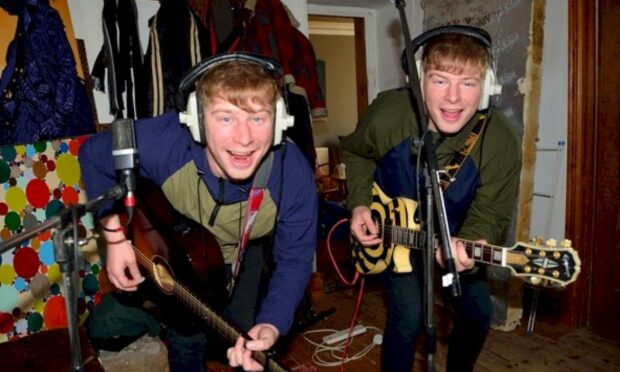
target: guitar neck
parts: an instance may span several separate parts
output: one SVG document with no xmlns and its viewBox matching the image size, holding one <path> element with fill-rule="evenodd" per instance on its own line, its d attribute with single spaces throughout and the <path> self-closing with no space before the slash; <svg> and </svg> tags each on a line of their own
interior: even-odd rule
<svg viewBox="0 0 620 372">
<path fill-rule="evenodd" d="M 238 330 L 228 322 L 220 315 L 203 302 L 193 293 L 186 287 L 177 281 L 164 269 L 154 265 L 154 262 L 136 248 L 133 247 L 138 261 L 154 278 L 162 291 L 173 295 L 203 320 L 215 331 L 233 345 L 239 337 L 250 339 L 248 335 Z M 264 366 L 268 362 L 268 370 L 272 371 L 285 372 L 286 370 L 274 360 L 268 356 L 267 352 L 259 351 L 254 351 L 252 357 Z"/>
<path fill-rule="evenodd" d="M 377 185 L 373 184 L 373 202 L 371 206 L 372 215 L 383 242 L 374 247 L 366 247 L 352 241 L 352 256 L 354 257 L 356 270 L 363 274 L 378 274 L 389 268 L 395 272 L 404 273 L 413 271 L 413 267 L 409 257 L 408 249 L 421 249 L 429 244 L 435 249 L 443 244 L 436 236 L 432 236 L 432 242 L 427 242 L 429 236 L 421 230 L 415 219 L 417 203 L 410 199 L 402 197 L 390 198 Z M 468 256 L 477 262 L 510 269 L 517 277 L 526 278 L 536 285 L 545 280 L 544 284 L 550 284 L 564 286 L 576 280 L 580 271 L 581 261 L 577 252 L 571 246 L 571 241 L 565 238 L 559 243 L 553 239 L 544 240 L 538 236 L 528 243 L 518 242 L 512 247 L 507 248 L 460 239 L 463 243 Z"/>
<path fill-rule="evenodd" d="M 467 255 L 477 262 L 492 265 L 506 267 L 506 257 L 508 249 L 503 247 L 495 246 L 489 244 L 479 243 L 467 240 L 459 239 L 464 244 Z"/>
<path fill-rule="evenodd" d="M 498 266 L 502 267 L 506 267 L 507 248 L 480 243 L 463 239 L 459 239 L 464 245 L 469 257 L 480 263 Z M 386 226 L 385 231 L 390 234 L 388 241 L 394 244 L 401 245 L 413 249 L 420 250 L 426 245 L 426 232 L 413 230 L 405 227 L 393 226 Z M 439 239 L 435 236 L 433 244 L 436 250 L 441 245 Z"/>
<path fill-rule="evenodd" d="M 229 342 L 234 344 L 240 336 L 249 339 L 249 336 L 239 331 L 224 319 L 217 313 L 206 305 L 182 284 L 175 282 L 174 295 L 189 308 L 202 318 L 205 322 L 219 334 L 225 337 Z M 269 357 L 266 352 L 258 351 L 254 351 L 252 357 L 262 365 L 269 363 L 269 371 L 286 371 L 279 364 Z"/>
</svg>

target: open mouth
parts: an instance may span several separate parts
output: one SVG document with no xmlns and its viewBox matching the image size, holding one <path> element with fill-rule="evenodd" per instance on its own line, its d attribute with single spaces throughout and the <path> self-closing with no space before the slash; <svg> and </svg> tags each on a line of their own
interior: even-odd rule
<svg viewBox="0 0 620 372">
<path fill-rule="evenodd" d="M 249 166 L 251 164 L 253 157 L 254 151 L 237 152 L 233 151 L 228 151 L 232 164 L 236 166 L 237 167 L 241 167 L 241 168 Z"/>
<path fill-rule="evenodd" d="M 463 110 L 461 109 L 441 109 L 442 116 L 447 120 L 452 121 L 458 120 L 460 117 Z"/>
</svg>

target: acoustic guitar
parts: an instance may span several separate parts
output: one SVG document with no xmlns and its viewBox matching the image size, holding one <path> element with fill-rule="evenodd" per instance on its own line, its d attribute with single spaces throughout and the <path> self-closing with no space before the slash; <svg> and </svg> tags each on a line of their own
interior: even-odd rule
<svg viewBox="0 0 620 372">
<path fill-rule="evenodd" d="M 405 273 L 413 270 L 409 257 L 410 249 L 420 250 L 426 246 L 426 235 L 415 221 L 414 215 L 418 204 L 413 200 L 401 197 L 389 198 L 375 182 L 373 188 L 373 199 L 370 209 L 382 243 L 370 247 L 362 246 L 353 238 L 351 244 L 355 269 L 362 274 L 377 274 L 389 269 L 399 273 Z M 529 243 L 518 242 L 513 247 L 507 248 L 460 239 L 464 244 L 468 255 L 477 262 L 507 268 L 516 276 L 528 280 L 535 285 L 543 283 L 564 286 L 575 281 L 580 271 L 581 262 L 577 252 L 572 248 L 570 240 L 562 240 L 558 248 L 556 240 L 550 239 L 543 243 L 542 239 L 538 238 Z M 434 238 L 435 249 L 440 245 L 438 239 Z"/>
<path fill-rule="evenodd" d="M 204 302 L 186 286 L 182 284 L 175 279 L 168 263 L 163 257 L 156 255 L 149 257 L 140 249 L 135 246 L 143 244 L 142 239 L 137 239 L 134 246 L 137 261 L 142 267 L 148 271 L 154 281 L 162 292 L 168 295 L 172 295 L 181 303 L 199 317 L 213 330 L 233 345 L 239 337 L 243 337 L 248 340 L 252 339 L 247 334 L 239 330 L 233 325 Z M 266 367 L 265 370 L 274 371 L 288 371 L 278 361 L 274 359 L 272 351 L 258 351 L 253 353 L 253 358 Z M 140 210 L 136 210 L 133 224 L 139 224 L 145 221 L 140 222 L 145 216 Z M 149 234 L 156 233 L 152 230 L 143 232 Z"/>
<path fill-rule="evenodd" d="M 211 331 L 233 345 L 240 336 L 250 340 L 251 338 L 218 313 L 224 307 L 227 297 L 224 262 L 221 251 L 213 235 L 200 225 L 186 219 L 173 209 L 159 188 L 149 183 L 140 184 L 141 195 L 131 223 L 131 237 L 137 261 L 163 296 L 155 297 L 155 304 L 162 309 L 157 316 L 165 322 L 174 322 L 175 326 L 195 331 L 205 325 Z M 254 352 L 252 357 L 270 371 L 288 371 L 275 358 L 272 350 L 261 352 Z M 153 293 L 146 293 L 146 297 L 154 298 Z M 150 280 L 140 286 L 140 291 Z M 179 308 L 178 303 L 183 304 L 183 308 Z M 183 309 L 191 316 L 185 315 Z M 172 266 L 170 260 L 176 264 Z"/>
</svg>

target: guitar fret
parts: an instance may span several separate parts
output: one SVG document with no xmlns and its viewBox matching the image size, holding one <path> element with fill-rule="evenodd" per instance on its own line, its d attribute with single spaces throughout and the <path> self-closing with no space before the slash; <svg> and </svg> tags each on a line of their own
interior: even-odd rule
<svg viewBox="0 0 620 372">
<path fill-rule="evenodd" d="M 494 247 L 493 250 L 493 262 L 496 264 L 502 264 L 503 253 L 503 249 Z"/>
<path fill-rule="evenodd" d="M 488 248 L 490 249 L 483 249 L 482 259 L 483 261 L 488 263 L 493 262 L 493 248 Z"/>
<path fill-rule="evenodd" d="M 400 227 L 394 230 L 395 234 L 394 241 L 395 244 L 399 244 L 401 243 L 400 240 L 401 231 Z"/>
<path fill-rule="evenodd" d="M 474 242 L 473 244 L 472 253 L 472 257 L 475 259 L 481 259 L 484 251 L 482 246 L 477 246 Z"/>
</svg>

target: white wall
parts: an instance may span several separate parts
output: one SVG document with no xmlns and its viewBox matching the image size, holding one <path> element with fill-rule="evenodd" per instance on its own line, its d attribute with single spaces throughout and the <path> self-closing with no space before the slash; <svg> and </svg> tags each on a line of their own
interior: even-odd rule
<svg viewBox="0 0 620 372">
<path fill-rule="evenodd" d="M 541 97 L 539 117 L 539 140 L 536 146 L 540 149 L 559 149 L 558 142 L 567 141 L 568 109 L 568 3 L 563 1 L 546 1 L 545 14 L 543 64 Z M 546 238 L 562 239 L 564 235 L 565 224 L 566 176 L 567 149 L 565 145 L 562 151 L 537 151 L 534 192 L 530 232 L 532 236 L 542 236 Z M 553 195 L 553 198 L 536 194 Z"/>
<path fill-rule="evenodd" d="M 307 0 L 281 0 L 291 12 L 296 19 L 300 25 L 297 29 L 308 36 L 308 19 Z"/>
<path fill-rule="evenodd" d="M 377 63 L 380 73 L 380 77 L 378 81 L 378 92 L 405 85 L 404 75 L 401 65 L 400 58 L 405 46 L 404 41 L 403 30 L 399 13 L 395 6 L 388 6 L 377 10 L 376 14 L 377 22 L 377 39 L 381 41 L 377 43 Z M 418 1 L 414 1 L 405 8 L 410 40 L 414 38 L 423 31 L 423 13 Z"/>
</svg>

